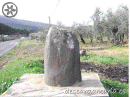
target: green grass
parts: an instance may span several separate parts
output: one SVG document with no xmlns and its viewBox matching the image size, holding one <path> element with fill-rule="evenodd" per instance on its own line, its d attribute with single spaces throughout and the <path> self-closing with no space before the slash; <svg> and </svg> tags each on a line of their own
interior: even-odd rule
<svg viewBox="0 0 130 97">
<path fill-rule="evenodd" d="M 128 47 L 128 45 L 121 45 L 123 46 L 119 45 L 115 45 L 111 44 L 105 49 L 120 49 Z"/>
<path fill-rule="evenodd" d="M 1 71 L 0 72 L 0 94 L 1 94 L 5 91 L 6 91 L 8 87 L 12 85 L 16 80 L 24 74 L 27 73 L 44 73 L 44 65 L 39 62 L 41 60 L 43 60 L 43 58 L 34 58 L 29 60 L 23 59 L 18 59 L 11 62 L 10 63 L 8 66 Z"/>
<path fill-rule="evenodd" d="M 91 55 L 84 55 L 86 56 L 82 56 L 80 57 L 81 61 L 89 61 L 100 64 L 104 64 L 113 65 L 117 62 L 124 64 L 125 64 L 127 67 L 129 63 L 129 59 L 125 57 L 124 58 L 116 57 L 105 56 Z"/>
<path fill-rule="evenodd" d="M 23 50 L 21 49 L 21 53 L 24 50 L 25 50 L 25 53 L 20 56 L 19 57 L 14 59 L 1 71 L 0 72 L 0 94 L 1 94 L 5 91 L 19 78 L 24 74 L 27 73 L 44 73 L 44 65 L 39 62 L 44 59 L 42 58 L 44 57 L 37 57 L 33 55 L 35 57 L 31 57 L 32 55 L 27 58 L 21 56 L 27 55 L 27 53 L 29 51 L 24 48 Z M 91 61 L 95 63 L 104 64 L 108 64 L 112 65 L 116 62 L 119 62 L 128 66 L 128 64 L 129 62 L 127 57 L 116 57 L 104 56 L 94 55 L 90 54 L 92 55 L 87 55 L 80 57 L 81 61 Z M 105 79 L 101 79 L 102 82 L 104 86 L 107 90 L 108 90 L 112 89 L 110 88 L 117 89 L 118 92 L 116 93 L 109 93 L 110 97 L 129 97 L 127 96 L 128 94 L 128 85 L 126 84 L 121 83 L 114 81 L 107 80 Z M 32 49 L 33 45 L 35 47 L 37 44 L 39 45 L 43 45 L 40 43 L 38 44 L 38 42 L 35 40 L 28 40 L 24 41 L 20 41 L 20 42 L 13 50 L 2 57 L 3 58 L 12 58 L 12 56 L 16 51 L 23 47 L 29 47 L 30 45 Z M 118 46 L 109 46 L 108 50 L 109 49 L 115 49 L 115 48 L 119 49 L 121 48 Z M 119 94 L 119 90 L 121 90 L 122 89 L 126 89 L 125 92 L 125 94 Z M 89 44 L 86 44 L 82 46 L 85 46 Z M 97 45 L 97 43 L 93 43 L 96 45 Z M 121 47 L 122 49 L 123 47 L 123 46 Z M 90 39 L 88 42 L 89 43 Z M 1 57 L 0 60 L 1 62 Z M 96 41 L 95 39 L 94 41 Z M 89 45 L 91 45 L 90 43 Z"/>
<path fill-rule="evenodd" d="M 21 47 L 24 46 L 32 45 L 36 45 L 37 44 L 37 40 L 31 40 L 27 41 L 22 41 Z"/>
<path fill-rule="evenodd" d="M 28 61 L 25 65 L 25 68 L 32 68 L 32 72 L 35 73 L 44 73 L 44 66 L 41 62 L 33 60 Z"/>
<path fill-rule="evenodd" d="M 122 83 L 117 81 L 113 81 L 106 79 L 104 79 L 100 78 L 102 83 L 109 94 L 109 97 L 128 97 L 129 93 L 128 95 L 128 91 L 129 87 L 128 84 Z"/>
</svg>

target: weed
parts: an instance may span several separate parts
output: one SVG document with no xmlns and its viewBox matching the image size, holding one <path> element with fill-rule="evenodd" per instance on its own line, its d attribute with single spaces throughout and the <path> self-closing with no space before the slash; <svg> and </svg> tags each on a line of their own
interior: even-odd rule
<svg viewBox="0 0 130 97">
<path fill-rule="evenodd" d="M 1 94 L 6 90 L 20 77 L 24 74 L 27 73 L 44 73 L 44 65 L 39 62 L 41 60 L 43 60 L 43 58 L 34 58 L 29 60 L 23 59 L 19 60 L 15 60 L 9 63 L 9 65 L 1 71 L 0 72 L 0 94 Z"/>
<path fill-rule="evenodd" d="M 109 94 L 110 97 L 128 97 L 128 84 L 123 83 L 116 81 L 110 81 L 112 80 L 104 79 L 100 78 L 102 83 Z"/>
<path fill-rule="evenodd" d="M 44 65 L 41 63 L 37 61 L 32 60 L 30 61 L 25 64 L 25 68 L 32 68 L 34 73 L 44 73 Z"/>
</svg>

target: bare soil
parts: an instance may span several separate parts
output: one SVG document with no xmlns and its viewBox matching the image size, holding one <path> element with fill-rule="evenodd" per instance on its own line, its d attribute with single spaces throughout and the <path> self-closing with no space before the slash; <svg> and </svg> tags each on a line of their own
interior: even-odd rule
<svg viewBox="0 0 130 97">
<path fill-rule="evenodd" d="M 85 72 L 91 72 L 100 73 L 101 75 L 101 77 L 106 78 L 110 80 L 116 81 L 120 81 L 120 82 L 128 84 L 129 80 L 128 77 L 129 79 L 128 71 L 128 67 L 126 66 L 118 66 L 122 64 L 118 64 L 117 66 L 113 66 L 109 65 L 107 66 L 96 64 L 92 62 L 82 62 L 80 63 L 81 65 L 81 70 L 85 70 Z M 44 64 L 44 60 L 40 62 L 42 63 L 43 64 Z"/>
<path fill-rule="evenodd" d="M 128 77 L 129 79 L 128 71 L 128 67 L 127 66 L 123 66 L 123 65 L 119 64 L 115 66 L 108 65 L 106 66 L 97 64 L 90 62 L 81 62 L 81 69 L 84 70 L 86 71 L 84 72 L 93 72 L 100 73 L 103 78 L 105 78 L 115 81 L 119 81 L 123 83 L 127 83 L 128 85 L 128 79 L 129 81 Z M 120 66 L 118 65 L 122 65 Z"/>
</svg>

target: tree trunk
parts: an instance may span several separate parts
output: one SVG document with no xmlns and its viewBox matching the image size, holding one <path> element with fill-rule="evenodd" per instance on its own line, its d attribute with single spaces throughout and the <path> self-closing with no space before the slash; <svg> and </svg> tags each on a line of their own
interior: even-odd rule
<svg viewBox="0 0 130 97">
<path fill-rule="evenodd" d="M 4 35 L 2 33 L 2 38 L 1 36 L 3 43 L 4 41 Z"/>
<path fill-rule="evenodd" d="M 84 45 L 85 43 L 85 42 L 81 34 L 80 37 L 81 41 Z"/>
<path fill-rule="evenodd" d="M 119 42 L 121 42 L 121 36 L 123 35 L 119 34 Z"/>
<path fill-rule="evenodd" d="M 127 35 L 127 39 L 129 40 L 129 32 Z"/>
<path fill-rule="evenodd" d="M 121 35 L 121 41 L 123 45 L 124 39 L 124 34 Z"/>
<path fill-rule="evenodd" d="M 117 38 L 116 34 L 114 34 L 114 45 L 119 45 L 120 44 L 119 41 L 118 36 Z"/>
<path fill-rule="evenodd" d="M 113 34 L 114 38 L 114 45 L 116 45 L 116 36 L 117 35 Z"/>
<path fill-rule="evenodd" d="M 93 38 L 92 37 L 90 43 L 94 42 L 93 41 Z"/>
<path fill-rule="evenodd" d="M 100 43 L 103 43 L 103 37 L 101 35 L 100 39 Z"/>
<path fill-rule="evenodd" d="M 107 43 L 111 43 L 111 40 L 109 35 L 108 34 L 107 41 L 108 39 Z"/>
<path fill-rule="evenodd" d="M 110 36 L 107 37 L 108 41 L 110 41 Z"/>
</svg>

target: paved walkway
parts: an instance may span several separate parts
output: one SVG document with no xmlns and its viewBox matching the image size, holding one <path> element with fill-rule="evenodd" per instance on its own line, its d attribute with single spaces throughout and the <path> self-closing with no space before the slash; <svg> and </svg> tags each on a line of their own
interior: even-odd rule
<svg viewBox="0 0 130 97">
<path fill-rule="evenodd" d="M 108 94 L 100 81 L 99 77 L 97 73 L 82 73 L 82 82 L 74 84 L 73 86 L 66 87 L 62 87 L 56 86 L 58 87 L 50 86 L 46 85 L 44 82 L 44 74 L 25 74 L 17 81 L 6 91 L 0 96 L 13 96 L 17 97 L 26 96 L 42 96 L 40 97 L 46 96 L 50 96 L 48 97 L 55 96 L 65 96 L 88 97 L 109 97 Z"/>
</svg>

